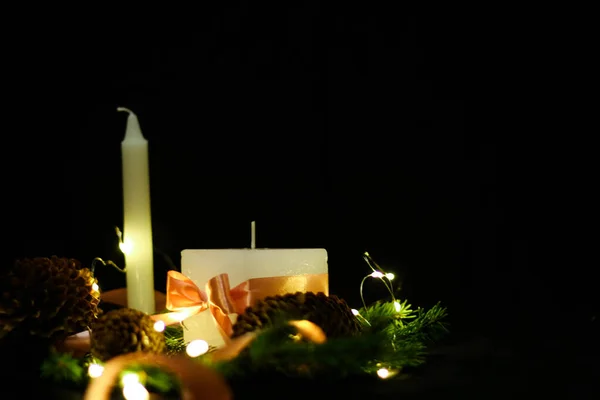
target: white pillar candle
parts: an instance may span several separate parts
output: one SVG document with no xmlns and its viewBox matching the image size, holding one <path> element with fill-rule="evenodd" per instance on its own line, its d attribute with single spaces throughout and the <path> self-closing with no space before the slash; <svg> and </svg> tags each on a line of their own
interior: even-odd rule
<svg viewBox="0 0 600 400">
<path fill-rule="evenodd" d="M 142 134 L 137 117 L 133 112 L 125 108 L 120 107 L 117 111 L 124 111 L 129 113 L 125 136 L 121 146 L 122 152 L 123 192 L 124 215 L 123 236 L 125 259 L 128 307 L 136 309 L 149 314 L 155 312 L 152 229 L 151 224 L 148 143 Z"/>
<path fill-rule="evenodd" d="M 327 253 L 326 249 L 225 249 L 221 250 L 182 250 L 182 273 L 191 279 L 203 291 L 208 280 L 222 273 L 227 273 L 232 288 L 248 279 L 309 274 L 323 274 L 328 272 Z M 210 345 L 220 347 L 224 342 L 209 311 L 185 319 L 184 340 L 187 342 L 198 339 L 206 340 Z"/>
</svg>

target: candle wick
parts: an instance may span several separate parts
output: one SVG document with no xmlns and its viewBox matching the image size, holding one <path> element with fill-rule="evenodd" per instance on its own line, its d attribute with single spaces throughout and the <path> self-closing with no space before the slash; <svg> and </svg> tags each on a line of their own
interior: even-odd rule
<svg viewBox="0 0 600 400">
<path fill-rule="evenodd" d="M 133 114 L 133 112 L 129 109 L 125 107 L 119 107 L 118 106 L 117 111 L 124 112 L 129 112 L 127 113 Z"/>
<path fill-rule="evenodd" d="M 255 225 L 255 221 L 252 221 L 251 224 L 251 249 L 255 249 L 256 245 L 256 238 Z"/>
</svg>

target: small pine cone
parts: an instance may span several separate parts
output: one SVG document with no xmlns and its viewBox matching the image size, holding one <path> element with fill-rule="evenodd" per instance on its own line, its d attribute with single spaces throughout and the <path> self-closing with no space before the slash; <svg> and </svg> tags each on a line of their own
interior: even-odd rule
<svg viewBox="0 0 600 400">
<path fill-rule="evenodd" d="M 345 301 L 333 295 L 328 296 L 321 292 L 317 293 L 307 292 L 308 293 L 299 292 L 268 297 L 258 302 L 252 307 L 248 307 L 243 314 L 239 315 L 237 320 L 233 327 L 232 339 L 244 334 L 273 324 L 278 317 L 284 317 L 290 319 L 306 319 L 318 325 L 329 338 L 352 336 L 361 332 L 361 325 Z"/>
<path fill-rule="evenodd" d="M 123 308 L 116 310 L 110 311 L 100 317 L 92 327 L 91 336 L 91 352 L 93 356 L 103 361 L 106 361 L 118 355 L 139 351 L 143 352 L 158 353 L 162 353 L 166 348 L 164 333 L 154 330 L 154 320 L 146 314 L 140 311 L 128 308 Z"/>
</svg>

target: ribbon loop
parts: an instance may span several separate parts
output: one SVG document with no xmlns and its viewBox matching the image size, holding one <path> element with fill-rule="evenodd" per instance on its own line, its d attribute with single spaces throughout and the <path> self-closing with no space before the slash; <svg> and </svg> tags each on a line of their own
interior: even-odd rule
<svg viewBox="0 0 600 400">
<path fill-rule="evenodd" d="M 184 309 L 188 307 L 194 307 L 200 305 L 204 305 L 208 306 L 208 298 L 197 286 L 193 281 L 184 275 L 176 271 L 168 271 L 167 285 L 166 308 L 172 311 L 176 311 Z"/>
<path fill-rule="evenodd" d="M 225 341 L 225 343 L 229 343 L 231 334 L 233 333 L 233 327 L 230 315 L 239 313 L 231 296 L 231 292 L 229 278 L 227 274 L 221 274 L 209 280 L 210 281 L 205 285 L 209 300 L 209 308 L 217 324 L 218 329 Z"/>
<path fill-rule="evenodd" d="M 200 290 L 192 280 L 177 271 L 169 271 L 167 279 L 166 307 L 170 313 L 152 315 L 152 318 L 170 324 L 180 322 L 189 317 L 209 309 L 215 320 L 217 327 L 227 344 L 233 332 L 232 320 L 236 315 L 244 312 L 247 307 L 252 307 L 256 302 L 269 296 L 281 295 L 298 292 L 322 292 L 328 295 L 328 273 L 256 278 L 248 279 L 231 289 L 228 274 L 221 274 L 209 280 L 206 284 L 206 294 Z"/>
<path fill-rule="evenodd" d="M 209 308 L 208 298 L 197 286 L 193 281 L 184 275 L 176 271 L 168 271 L 167 280 L 166 308 L 170 311 L 169 313 L 157 314 L 150 316 L 157 321 L 162 321 L 168 325 L 178 323 L 191 316 L 199 313 Z"/>
</svg>

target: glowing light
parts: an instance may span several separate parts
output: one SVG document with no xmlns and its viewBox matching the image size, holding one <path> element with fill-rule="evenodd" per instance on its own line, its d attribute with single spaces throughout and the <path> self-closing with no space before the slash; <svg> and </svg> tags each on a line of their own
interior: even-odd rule
<svg viewBox="0 0 600 400">
<path fill-rule="evenodd" d="M 162 321 L 156 321 L 154 325 L 154 330 L 156 330 L 158 332 L 163 332 L 165 328 L 165 323 Z"/>
<path fill-rule="evenodd" d="M 394 305 L 396 312 L 400 312 L 401 310 L 401 305 L 398 301 L 394 301 Z"/>
<path fill-rule="evenodd" d="M 359 315 L 359 311 L 355 309 L 351 309 L 351 312 L 352 310 L 353 315 L 357 316 Z"/>
<path fill-rule="evenodd" d="M 289 335 L 290 339 L 291 339 L 295 342 L 297 342 L 301 340 L 302 338 L 303 337 L 299 334 L 294 334 L 296 335 Z"/>
<path fill-rule="evenodd" d="M 149 392 L 142 384 L 138 382 L 130 383 L 123 386 L 123 397 L 127 400 L 146 400 L 150 398 Z"/>
<path fill-rule="evenodd" d="M 369 275 L 372 277 L 375 278 L 381 278 L 385 275 L 381 272 L 379 271 L 375 271 Z"/>
<path fill-rule="evenodd" d="M 91 363 L 88 368 L 88 375 L 92 378 L 97 378 L 101 376 L 104 370 L 104 367 L 100 365 L 95 363 Z"/>
<path fill-rule="evenodd" d="M 99 285 L 97 283 L 93 283 L 92 286 L 92 290 L 95 291 L 99 291 Z"/>
<path fill-rule="evenodd" d="M 203 340 L 193 340 L 187 345 L 186 349 L 186 353 L 191 357 L 197 357 L 205 353 L 209 350 L 209 346 L 207 342 Z"/>
<path fill-rule="evenodd" d="M 185 320 L 188 315 L 189 314 L 187 314 L 183 312 L 173 312 L 169 314 L 169 318 L 170 318 L 175 321 L 181 322 L 181 321 Z"/>
<path fill-rule="evenodd" d="M 140 383 L 140 378 L 138 374 L 136 373 L 125 373 L 121 379 L 122 384 L 125 385 Z"/>
<path fill-rule="evenodd" d="M 390 371 L 386 368 L 381 368 L 377 371 L 377 375 L 382 379 L 385 379 L 389 377 L 390 375 Z"/>
<path fill-rule="evenodd" d="M 393 273 L 386 273 L 385 276 L 387 279 L 391 281 L 392 280 L 396 277 L 395 276 Z"/>
<path fill-rule="evenodd" d="M 133 246 L 132 242 L 130 240 L 126 239 L 124 241 L 119 243 L 119 247 L 122 252 L 126 255 L 128 255 L 131 253 Z"/>
</svg>

